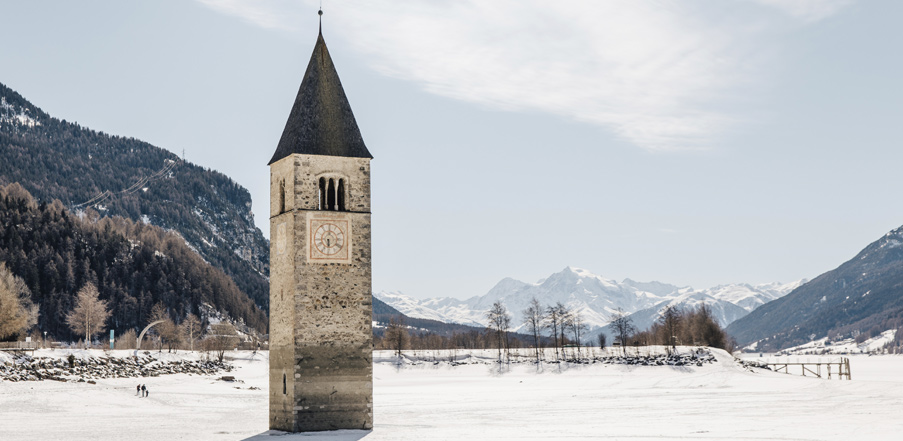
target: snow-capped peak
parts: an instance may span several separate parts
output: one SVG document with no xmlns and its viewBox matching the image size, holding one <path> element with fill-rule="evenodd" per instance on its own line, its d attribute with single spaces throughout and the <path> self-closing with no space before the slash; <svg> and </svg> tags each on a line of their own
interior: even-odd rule
<svg viewBox="0 0 903 441">
<path fill-rule="evenodd" d="M 746 314 L 761 305 L 784 295 L 805 282 L 805 280 L 785 284 L 773 283 L 756 285 L 742 284 L 721 285 L 713 288 L 697 291 L 690 287 L 681 287 L 659 282 L 637 282 L 629 279 L 619 282 L 599 276 L 586 269 L 569 266 L 533 284 L 508 277 L 501 280 L 483 296 L 477 296 L 464 300 L 449 298 L 416 299 L 398 292 L 378 292 L 376 297 L 408 316 L 470 325 L 485 326 L 485 313 L 496 301 L 501 301 L 511 315 L 513 327 L 518 328 L 523 321 L 523 312 L 534 298 L 545 307 L 561 303 L 574 310 L 580 311 L 586 324 L 596 331 L 607 325 L 613 312 L 619 309 L 629 314 L 640 313 L 654 317 L 658 310 L 665 305 L 692 307 L 704 302 L 713 308 L 724 326 Z"/>
</svg>

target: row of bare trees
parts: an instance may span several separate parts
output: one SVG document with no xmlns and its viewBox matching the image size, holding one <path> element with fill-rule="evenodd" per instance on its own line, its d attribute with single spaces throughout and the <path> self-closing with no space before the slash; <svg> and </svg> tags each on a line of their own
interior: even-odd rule
<svg viewBox="0 0 903 441">
<path fill-rule="evenodd" d="M 487 326 L 482 332 L 474 331 L 443 336 L 423 332 L 417 333 L 411 330 L 400 317 L 390 319 L 382 336 L 376 336 L 374 342 L 375 349 L 392 349 L 398 356 L 406 349 L 422 350 L 439 349 L 496 349 L 499 363 L 511 358 L 511 349 L 532 348 L 532 354 L 537 362 L 543 360 L 545 347 L 553 349 L 556 362 L 565 356 L 564 348 L 568 346 L 573 347 L 578 358 L 588 328 L 580 312 L 561 303 L 544 307 L 535 297 L 522 313 L 525 323 L 524 334 L 515 334 L 512 329 L 512 315 L 501 301 L 496 301 L 485 314 Z"/>
<path fill-rule="evenodd" d="M 522 312 L 527 332 L 532 336 L 535 361 L 539 363 L 542 359 L 544 342 L 548 341 L 554 350 L 555 358 L 558 362 L 564 355 L 563 347 L 570 345 L 576 347 L 576 353 L 578 357 L 588 328 L 579 310 L 570 308 L 560 302 L 545 307 L 534 297 L 526 309 Z"/>
<path fill-rule="evenodd" d="M 166 308 L 162 303 L 158 303 L 152 308 L 150 316 L 149 323 L 161 322 L 148 332 L 154 332 L 159 338 L 161 346 L 165 345 L 170 352 L 174 349 L 180 348 L 183 344 L 187 344 L 189 350 L 194 350 L 194 343 L 201 334 L 201 321 L 197 316 L 192 313 L 188 313 L 178 325 L 172 318 Z"/>
<path fill-rule="evenodd" d="M 579 311 L 559 303 L 545 307 L 534 297 L 523 312 L 524 324 L 522 334 L 515 334 L 512 330 L 512 317 L 501 301 L 495 302 L 485 314 L 488 324 L 483 332 L 454 333 L 450 336 L 442 336 L 426 332 L 414 332 L 406 325 L 401 317 L 392 318 L 387 325 L 382 337 L 374 337 L 375 348 L 393 350 L 398 356 L 406 349 L 420 350 L 497 349 L 499 363 L 511 357 L 511 349 L 529 348 L 536 362 L 541 362 L 550 348 L 557 362 L 563 358 L 580 357 L 588 327 Z M 646 330 L 638 330 L 630 316 L 620 309 L 611 315 L 608 330 L 613 338 L 613 343 L 621 347 L 657 345 L 667 346 L 672 349 L 679 345 L 702 345 L 732 350 L 732 340 L 721 328 L 708 305 L 702 304 L 694 308 L 682 309 L 675 306 L 667 306 L 661 313 L 659 320 Z M 607 334 L 599 332 L 597 342 L 600 348 L 606 348 Z"/>
<path fill-rule="evenodd" d="M 501 339 L 496 331 L 489 328 L 482 330 L 475 329 L 463 332 L 452 332 L 446 335 L 413 328 L 405 323 L 402 316 L 390 318 L 381 335 L 377 332 L 374 336 L 374 349 L 391 350 L 397 355 L 401 355 L 402 351 L 408 350 L 419 351 L 429 350 L 488 349 L 497 349 L 501 341 L 502 348 L 514 349 L 529 346 L 528 342 L 523 341 L 522 336 L 503 329 Z"/>
<path fill-rule="evenodd" d="M 148 339 L 155 343 L 159 351 L 165 346 L 170 351 L 180 348 L 194 350 L 197 341 L 201 340 L 198 349 L 215 352 L 221 361 L 224 351 L 238 346 L 241 339 L 236 329 L 232 324 L 225 322 L 211 324 L 206 332 L 199 317 L 190 312 L 177 324 L 163 303 L 158 303 L 152 308 L 148 323 L 160 322 L 148 331 Z M 0 263 L 0 339 L 26 334 L 38 323 L 39 307 L 31 301 L 30 291 L 21 278 L 12 274 L 4 263 Z M 101 300 L 97 287 L 89 281 L 76 293 L 74 305 L 65 317 L 65 322 L 74 334 L 85 336 L 81 343 L 87 348 L 96 337 L 107 329 L 107 323 L 111 316 L 109 301 Z M 117 338 L 119 348 L 136 348 L 137 342 L 135 329 L 129 329 Z"/>
<path fill-rule="evenodd" d="M 191 350 L 195 350 L 195 343 L 203 333 L 201 320 L 195 314 L 189 313 L 178 324 L 173 320 L 166 307 L 161 303 L 157 303 L 152 309 L 148 323 L 160 322 L 148 331 L 150 339 L 157 342 L 160 350 L 165 346 L 170 351 L 184 347 Z M 73 332 L 85 335 L 84 341 L 86 346 L 100 333 L 104 331 L 111 314 L 108 302 L 100 299 L 98 290 L 91 282 L 77 292 L 75 305 L 66 317 L 66 322 Z M 227 323 L 218 323 L 210 326 L 209 338 L 237 340 L 238 336 L 233 326 Z M 128 342 L 132 348 L 136 345 L 134 334 L 134 330 L 130 330 L 120 339 L 122 348 Z M 228 344 L 214 346 L 218 347 L 223 346 L 228 347 Z"/>
</svg>

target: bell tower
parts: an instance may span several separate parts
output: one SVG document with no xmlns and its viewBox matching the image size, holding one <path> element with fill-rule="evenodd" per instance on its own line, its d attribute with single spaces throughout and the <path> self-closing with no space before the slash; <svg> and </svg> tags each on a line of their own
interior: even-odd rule
<svg viewBox="0 0 903 441">
<path fill-rule="evenodd" d="M 270 428 L 292 432 L 372 428 L 372 331 L 370 165 L 371 155 L 365 145 L 325 43 L 321 28 L 303 79 L 275 153 L 269 163 L 271 187 L 270 200 Z"/>
</svg>

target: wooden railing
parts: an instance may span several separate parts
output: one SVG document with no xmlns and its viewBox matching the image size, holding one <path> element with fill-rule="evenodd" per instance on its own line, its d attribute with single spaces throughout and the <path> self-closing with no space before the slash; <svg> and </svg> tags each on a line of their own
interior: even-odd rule
<svg viewBox="0 0 903 441">
<path fill-rule="evenodd" d="M 822 378 L 825 373 L 828 380 L 832 378 L 832 366 L 834 369 L 834 374 L 840 379 L 844 379 L 851 380 L 850 359 L 843 357 L 838 360 L 830 361 L 809 361 L 803 362 L 799 361 L 793 362 L 768 362 L 764 363 L 776 372 L 791 373 L 796 370 L 796 366 L 799 366 L 801 375 L 807 376 L 807 373 L 818 378 Z M 827 369 L 823 374 L 822 367 Z"/>
<path fill-rule="evenodd" d="M 0 342 L 0 350 L 9 351 L 34 351 L 38 346 L 36 342 L 31 342 L 18 341 L 14 342 Z"/>
</svg>

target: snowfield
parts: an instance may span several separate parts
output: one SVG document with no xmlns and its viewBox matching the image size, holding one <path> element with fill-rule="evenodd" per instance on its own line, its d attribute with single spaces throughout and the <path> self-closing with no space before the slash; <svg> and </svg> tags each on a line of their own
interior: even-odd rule
<svg viewBox="0 0 903 441">
<path fill-rule="evenodd" d="M 95 384 L 50 381 L 0 382 L 0 440 L 294 440 L 311 440 L 538 439 L 612 439 L 635 440 L 687 439 L 776 440 L 898 440 L 903 432 L 903 356 L 851 356 L 852 381 L 826 380 L 742 368 L 725 352 L 715 350 L 716 363 L 685 366 L 638 366 L 603 364 L 567 365 L 544 364 L 541 370 L 528 363 L 499 367 L 490 363 L 496 354 L 492 351 L 457 351 L 458 359 L 474 363 L 453 366 L 446 361 L 432 361 L 449 357 L 448 352 L 421 351 L 400 362 L 388 352 L 374 353 L 374 431 L 344 431 L 309 434 L 287 434 L 267 431 L 267 352 L 228 352 L 236 382 L 220 381 L 217 376 L 179 374 L 135 379 L 101 379 Z M 135 386 L 140 382 L 148 385 L 149 398 L 136 397 Z M 35 356 L 66 357 L 67 351 L 41 350 Z M 197 354 L 164 354 L 167 359 L 197 359 Z M 0 364 L 12 358 L 0 353 Z M 131 352 L 115 351 L 119 357 Z"/>
</svg>

